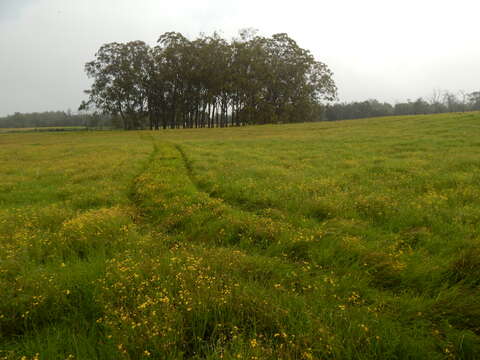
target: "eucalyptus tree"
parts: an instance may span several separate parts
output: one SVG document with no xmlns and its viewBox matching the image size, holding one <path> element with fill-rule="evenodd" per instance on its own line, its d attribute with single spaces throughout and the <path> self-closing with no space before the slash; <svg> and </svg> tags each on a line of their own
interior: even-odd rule
<svg viewBox="0 0 480 360">
<path fill-rule="evenodd" d="M 469 94 L 468 93 L 468 97 L 469 105 L 471 110 L 480 110 L 480 91 L 476 91 Z"/>
<path fill-rule="evenodd" d="M 332 79 L 332 73 L 326 65 L 317 61 L 309 51 L 301 48 L 298 44 L 285 33 L 274 35 L 265 42 L 268 66 L 265 98 L 263 104 L 267 117 L 279 122 L 300 121 L 313 120 L 318 111 L 318 105 L 324 100 L 330 101 L 336 99 L 336 87 Z"/>
<path fill-rule="evenodd" d="M 257 35 L 250 31 L 243 31 L 240 38 L 232 41 L 232 82 L 233 80 L 232 95 L 235 104 L 234 115 L 237 124 L 253 124 L 255 121 L 260 122 L 260 105 L 264 99 L 267 86 L 268 73 L 268 57 L 265 46 L 266 39 Z"/>
<path fill-rule="evenodd" d="M 179 127 L 185 108 L 183 98 L 185 94 L 185 89 L 187 85 L 185 74 L 188 68 L 188 53 L 191 48 L 189 40 L 180 33 L 176 32 L 167 32 L 160 36 L 157 42 L 159 55 L 156 59 L 159 63 L 159 68 L 162 73 L 162 86 L 165 98 L 164 103 L 164 115 L 168 118 L 168 122 L 171 128 Z"/>
<path fill-rule="evenodd" d="M 141 41 L 135 41 L 124 44 L 115 42 L 103 45 L 96 54 L 94 60 L 86 64 L 85 69 L 88 76 L 94 80 L 90 90 L 85 92 L 90 96 L 87 103 L 92 105 L 106 113 L 121 117 L 124 129 L 128 130 L 142 127 L 142 120 L 145 116 L 147 111 L 148 80 L 150 76 L 149 62 L 150 52 L 148 45 Z"/>
</svg>

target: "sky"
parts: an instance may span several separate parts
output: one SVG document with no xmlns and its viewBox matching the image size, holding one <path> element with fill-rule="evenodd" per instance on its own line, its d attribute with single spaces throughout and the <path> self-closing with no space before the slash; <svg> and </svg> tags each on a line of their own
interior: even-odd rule
<svg viewBox="0 0 480 360">
<path fill-rule="evenodd" d="M 168 31 L 177 31 L 192 39 L 200 33 L 221 32 L 227 40 L 237 35 L 241 28 L 255 28 L 264 36 L 285 32 L 302 47 L 310 50 L 316 59 L 327 64 L 333 72 L 340 101 L 361 101 L 372 98 L 393 103 L 421 97 L 428 98 L 435 90 L 464 91 L 469 92 L 480 90 L 480 27 L 478 21 L 480 0 L 310 0 L 262 0 L 244 0 L 240 1 L 214 0 L 193 1 L 129 0 L 0 0 L 0 116 L 21 112 L 37 112 L 51 110 L 76 110 L 86 96 L 82 91 L 89 88 L 90 82 L 84 71 L 84 64 L 93 59 L 98 48 L 104 43 L 142 40 L 153 45 L 161 34 Z"/>
</svg>

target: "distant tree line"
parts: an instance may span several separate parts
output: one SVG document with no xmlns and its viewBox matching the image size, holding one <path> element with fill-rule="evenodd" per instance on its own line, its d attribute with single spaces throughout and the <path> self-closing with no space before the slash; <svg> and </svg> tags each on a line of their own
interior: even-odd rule
<svg viewBox="0 0 480 360">
<path fill-rule="evenodd" d="M 0 128 L 30 128 L 53 127 L 72 127 L 101 128 L 111 128 L 119 126 L 111 116 L 91 113 L 82 113 L 74 114 L 70 111 L 48 111 L 46 112 L 24 113 L 17 112 L 12 115 L 5 116 L 0 118 Z"/>
<path fill-rule="evenodd" d="M 221 127 L 257 124 L 314 121 L 320 120 L 324 110 L 322 103 L 336 99 L 336 88 L 330 69 L 323 63 L 315 60 L 310 52 L 302 48 L 285 33 L 276 34 L 271 37 L 258 36 L 254 30 L 241 30 L 238 38 L 227 41 L 215 33 L 209 36 L 201 35 L 191 41 L 178 32 L 167 32 L 160 36 L 156 46 L 151 47 L 142 41 L 123 43 L 109 43 L 100 47 L 93 60 L 85 65 L 86 74 L 94 81 L 90 89 L 85 92 L 89 95 L 88 101 L 81 103 L 80 110 L 93 109 L 118 119 L 124 129 Z"/>
<path fill-rule="evenodd" d="M 320 116 L 322 120 L 336 120 L 398 115 L 432 114 L 437 113 L 473 111 L 480 111 L 480 91 L 469 93 L 461 92 L 457 95 L 447 91 L 434 91 L 432 96 L 427 100 L 420 98 L 414 101 L 409 101 L 401 103 L 391 104 L 373 99 L 360 102 L 340 103 L 323 106 L 323 112 Z M 124 124 L 120 117 L 96 112 L 81 112 L 74 114 L 70 111 L 46 111 L 48 112 L 18 113 L 0 118 L 0 128 L 30 128 L 53 127 L 84 127 L 94 129 L 122 128 Z M 227 113 L 228 123 L 231 123 L 232 117 Z"/>
<path fill-rule="evenodd" d="M 383 116 L 399 115 L 433 114 L 438 113 L 455 112 L 476 111 L 480 110 L 480 91 L 469 93 L 461 91 L 457 94 L 447 91 L 443 91 L 435 90 L 428 99 L 420 98 L 414 101 L 410 101 L 400 103 L 392 104 L 384 102 L 380 102 L 374 99 L 368 100 L 361 102 L 339 103 L 328 105 L 325 110 L 325 119 L 332 120 L 352 119 Z"/>
</svg>

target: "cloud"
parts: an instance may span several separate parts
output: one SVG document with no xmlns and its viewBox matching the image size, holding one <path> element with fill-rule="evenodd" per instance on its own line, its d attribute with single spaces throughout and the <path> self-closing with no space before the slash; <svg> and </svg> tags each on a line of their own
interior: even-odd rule
<svg viewBox="0 0 480 360">
<path fill-rule="evenodd" d="M 0 21 L 13 21 L 21 15 L 23 10 L 33 3 L 33 0 L 0 0 Z"/>
</svg>

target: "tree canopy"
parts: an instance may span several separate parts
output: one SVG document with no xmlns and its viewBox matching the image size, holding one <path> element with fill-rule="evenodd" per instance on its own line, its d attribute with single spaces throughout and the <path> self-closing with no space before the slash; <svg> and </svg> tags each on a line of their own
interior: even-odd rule
<svg viewBox="0 0 480 360">
<path fill-rule="evenodd" d="M 92 108 L 119 118 L 125 129 L 151 128 L 210 127 L 223 127 L 237 125 L 314 121 L 320 120 L 323 102 L 335 100 L 337 90 L 330 70 L 327 65 L 316 60 L 308 50 L 302 48 L 284 32 L 270 37 L 261 37 L 252 30 L 241 30 L 238 37 L 228 42 L 217 33 L 202 35 L 191 41 L 178 32 L 168 32 L 160 35 L 156 46 L 151 47 L 142 41 L 106 44 L 100 47 L 93 61 L 87 63 L 85 69 L 88 76 L 94 80 L 91 89 L 86 91 L 89 96 L 88 101 L 82 103 L 80 109 Z"/>
</svg>

